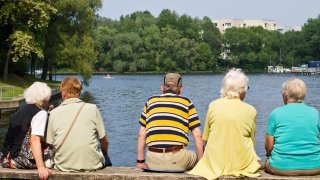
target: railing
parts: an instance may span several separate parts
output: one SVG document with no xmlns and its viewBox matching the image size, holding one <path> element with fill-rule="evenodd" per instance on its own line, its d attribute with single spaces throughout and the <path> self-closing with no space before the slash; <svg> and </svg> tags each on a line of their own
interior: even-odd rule
<svg viewBox="0 0 320 180">
<path fill-rule="evenodd" d="M 10 100 L 15 97 L 15 90 L 13 86 L 0 86 L 0 101 Z"/>
</svg>

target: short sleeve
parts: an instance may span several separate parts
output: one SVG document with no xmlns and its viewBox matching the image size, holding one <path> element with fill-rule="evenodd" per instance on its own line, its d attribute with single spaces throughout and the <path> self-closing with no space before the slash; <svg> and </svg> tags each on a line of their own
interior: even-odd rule
<svg viewBox="0 0 320 180">
<path fill-rule="evenodd" d="M 42 110 L 40 111 L 32 118 L 31 125 L 31 134 L 34 135 L 40 136 L 44 136 L 47 120 L 48 115 L 46 111 Z"/>
<path fill-rule="evenodd" d="M 139 120 L 139 124 L 143 127 L 146 127 L 146 117 L 147 103 L 146 103 L 144 107 Z"/>
<path fill-rule="evenodd" d="M 276 124 L 275 114 L 276 113 L 272 112 L 269 117 L 268 120 L 267 131 L 266 133 L 271 136 L 274 136 Z"/>
<path fill-rule="evenodd" d="M 96 116 L 97 120 L 96 118 L 97 124 L 97 130 L 98 138 L 101 139 L 106 135 L 105 130 L 105 129 L 102 117 L 100 112 L 98 108 L 96 106 Z"/>
<path fill-rule="evenodd" d="M 200 126 L 200 124 L 201 126 L 200 121 L 195 107 L 192 102 L 189 107 L 188 118 L 189 116 L 189 129 L 192 130 L 195 128 Z"/>
</svg>

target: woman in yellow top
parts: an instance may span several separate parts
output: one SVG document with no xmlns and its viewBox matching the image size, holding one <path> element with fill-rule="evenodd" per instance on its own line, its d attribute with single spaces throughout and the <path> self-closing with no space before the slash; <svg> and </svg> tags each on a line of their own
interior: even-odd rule
<svg viewBox="0 0 320 180">
<path fill-rule="evenodd" d="M 254 149 L 254 139 L 256 123 L 256 109 L 242 100 L 245 98 L 246 93 L 249 88 L 248 83 L 248 79 L 244 73 L 239 69 L 231 69 L 226 75 L 222 81 L 221 98 L 218 99 L 210 103 L 206 118 L 203 139 L 207 142 L 203 157 L 202 158 L 189 174 L 198 175 L 206 178 L 207 179 L 216 179 L 221 176 L 230 175 L 238 177 L 248 176 L 249 177 L 255 177 L 259 176 L 258 169 L 261 167 L 257 160 L 257 156 Z"/>
</svg>

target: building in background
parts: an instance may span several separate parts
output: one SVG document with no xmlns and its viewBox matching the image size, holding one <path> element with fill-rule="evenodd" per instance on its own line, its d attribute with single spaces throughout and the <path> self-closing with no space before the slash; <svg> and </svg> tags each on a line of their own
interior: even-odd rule
<svg viewBox="0 0 320 180">
<path fill-rule="evenodd" d="M 303 27 L 299 26 L 277 26 L 277 31 L 281 32 L 279 33 L 284 33 L 290 31 L 301 31 L 301 28 Z"/>
<path fill-rule="evenodd" d="M 233 27 L 240 28 L 255 27 L 259 27 L 259 26 L 267 30 L 274 31 L 279 31 L 280 33 L 284 33 L 288 31 L 301 31 L 302 26 L 280 26 L 275 23 L 275 21 L 271 20 L 264 19 L 258 20 L 260 19 L 213 19 L 212 21 L 215 26 L 219 29 L 220 33 L 224 33 L 226 29 Z"/>
<path fill-rule="evenodd" d="M 212 20 L 213 24 L 219 29 L 221 33 L 224 33 L 226 29 L 233 27 L 239 28 L 256 27 L 261 27 L 268 30 L 273 31 L 277 30 L 277 26 L 276 23 L 272 20 L 260 19 L 262 20 L 244 19 L 221 19 L 217 20 Z"/>
</svg>

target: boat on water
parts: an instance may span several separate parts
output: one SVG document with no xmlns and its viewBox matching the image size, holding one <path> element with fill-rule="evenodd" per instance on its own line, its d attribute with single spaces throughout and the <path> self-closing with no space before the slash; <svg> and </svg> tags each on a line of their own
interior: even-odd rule
<svg viewBox="0 0 320 180">
<path fill-rule="evenodd" d="M 108 74 L 105 76 L 103 76 L 103 79 L 113 79 L 115 77 L 113 77 Z"/>
</svg>

